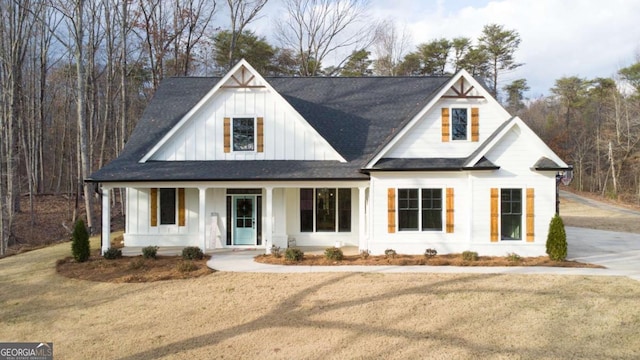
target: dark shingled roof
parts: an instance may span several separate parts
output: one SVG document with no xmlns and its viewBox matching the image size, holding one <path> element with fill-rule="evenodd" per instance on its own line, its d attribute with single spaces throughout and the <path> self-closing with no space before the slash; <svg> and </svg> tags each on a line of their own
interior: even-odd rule
<svg viewBox="0 0 640 360">
<path fill-rule="evenodd" d="M 90 176 L 86 181 L 103 182 L 132 181 L 200 181 L 231 180 L 289 180 L 312 179 L 318 180 L 341 179 L 359 180 L 369 178 L 360 171 L 375 153 L 380 149 L 419 112 L 448 81 L 451 77 L 361 77 L 294 78 L 288 77 L 266 78 L 267 82 L 277 91 L 346 159 L 346 164 L 335 161 L 182 161 L 163 162 L 159 161 L 139 162 L 162 138 L 172 128 L 216 85 L 220 78 L 191 77 L 166 78 L 160 85 L 119 157 Z M 420 167 L 433 168 L 449 162 L 461 162 L 466 159 L 419 159 Z"/>
<path fill-rule="evenodd" d="M 542 157 L 534 164 L 533 168 L 536 170 L 555 170 L 553 171 L 562 170 L 566 170 L 570 168 L 571 167 L 565 167 L 561 166 L 554 161 L 546 157 Z"/>
<path fill-rule="evenodd" d="M 500 168 L 484 157 L 482 157 L 477 163 L 470 167 L 463 166 L 470 158 L 383 158 L 377 162 L 370 171 L 382 170 L 387 171 L 449 171 L 472 170 L 492 170 Z"/>
</svg>

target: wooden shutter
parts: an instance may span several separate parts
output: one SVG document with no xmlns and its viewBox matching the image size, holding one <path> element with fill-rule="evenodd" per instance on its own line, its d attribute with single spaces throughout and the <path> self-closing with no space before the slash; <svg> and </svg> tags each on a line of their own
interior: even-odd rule
<svg viewBox="0 0 640 360">
<path fill-rule="evenodd" d="M 185 220 L 185 189 L 183 188 L 179 188 L 178 191 L 178 226 L 185 226 L 186 221 Z"/>
<path fill-rule="evenodd" d="M 475 107 L 471 109 L 471 137 L 473 142 L 478 142 L 479 140 L 479 108 Z"/>
<path fill-rule="evenodd" d="M 533 242 L 535 233 L 534 230 L 534 188 L 527 188 L 526 199 L 527 203 L 526 210 L 526 242 Z"/>
<path fill-rule="evenodd" d="M 257 152 L 264 152 L 264 118 L 262 117 L 258 117 L 257 120 Z"/>
<path fill-rule="evenodd" d="M 150 225 L 153 227 L 157 226 L 157 216 L 158 212 L 157 208 L 158 196 L 158 189 L 156 188 L 151 188 L 150 191 Z"/>
<path fill-rule="evenodd" d="M 388 233 L 395 233 L 396 227 L 396 192 L 395 188 L 389 188 L 388 191 Z"/>
<path fill-rule="evenodd" d="M 448 142 L 450 137 L 449 112 L 449 108 L 442 108 L 441 110 L 442 126 L 442 142 Z"/>
<path fill-rule="evenodd" d="M 231 148 L 231 120 L 229 117 L 225 117 L 224 120 L 224 151 L 225 153 L 229 153 Z"/>
<path fill-rule="evenodd" d="M 490 236 L 491 242 L 497 242 L 499 235 L 498 225 L 499 211 L 499 188 L 491 188 L 490 209 Z"/>
<path fill-rule="evenodd" d="M 454 188 L 447 188 L 446 191 L 446 233 L 453 233 L 454 231 Z"/>
</svg>

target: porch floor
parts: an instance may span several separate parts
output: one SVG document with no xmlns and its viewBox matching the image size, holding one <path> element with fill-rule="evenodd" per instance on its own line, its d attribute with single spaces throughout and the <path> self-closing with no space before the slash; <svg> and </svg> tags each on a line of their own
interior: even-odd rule
<svg viewBox="0 0 640 360">
<path fill-rule="evenodd" d="M 162 246 L 158 248 L 157 255 L 160 256 L 177 256 L 181 254 L 184 247 L 180 246 Z M 209 255 L 217 253 L 224 253 L 239 252 L 255 250 L 264 250 L 264 248 L 256 247 L 249 247 L 245 248 L 228 248 L 208 249 L 205 253 Z M 306 254 L 313 255 L 322 255 L 327 247 L 317 246 L 295 246 Z M 123 256 L 137 256 L 142 255 L 142 247 L 125 246 L 121 250 Z M 341 247 L 344 255 L 357 255 L 359 252 L 357 246 L 345 246 Z"/>
</svg>

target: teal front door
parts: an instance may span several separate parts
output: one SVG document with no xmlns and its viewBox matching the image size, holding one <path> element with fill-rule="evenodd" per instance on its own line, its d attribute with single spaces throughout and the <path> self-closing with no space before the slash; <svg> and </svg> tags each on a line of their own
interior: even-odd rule
<svg viewBox="0 0 640 360">
<path fill-rule="evenodd" d="M 258 236 L 256 216 L 257 212 L 256 200 L 256 196 L 247 195 L 233 196 L 233 245 L 256 245 Z"/>
</svg>

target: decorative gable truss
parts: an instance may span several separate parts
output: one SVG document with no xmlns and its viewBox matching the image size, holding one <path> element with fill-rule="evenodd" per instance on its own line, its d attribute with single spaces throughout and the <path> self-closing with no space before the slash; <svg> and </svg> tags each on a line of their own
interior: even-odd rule
<svg viewBox="0 0 640 360">
<path fill-rule="evenodd" d="M 346 161 L 270 84 L 244 60 L 242 60 L 223 77 L 139 162 L 145 162 L 149 160 L 162 161 L 214 160 L 333 160 L 342 162 Z"/>
</svg>

